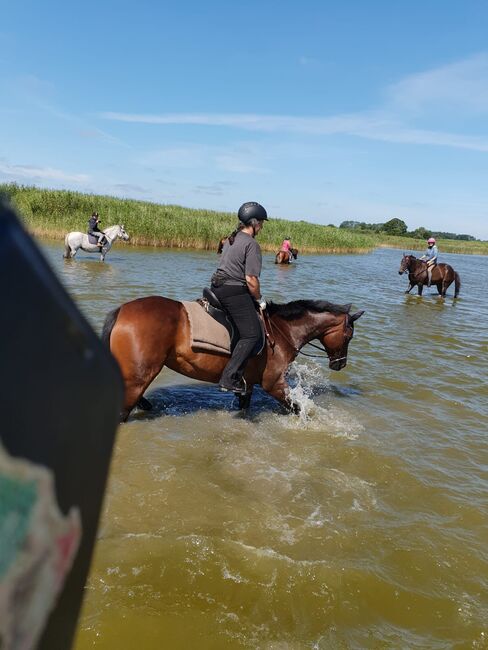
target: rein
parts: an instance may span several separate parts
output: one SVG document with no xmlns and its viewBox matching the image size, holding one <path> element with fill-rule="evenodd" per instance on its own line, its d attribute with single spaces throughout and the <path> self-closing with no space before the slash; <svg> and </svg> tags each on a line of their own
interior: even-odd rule
<svg viewBox="0 0 488 650">
<path fill-rule="evenodd" d="M 278 326 L 276 323 L 273 325 L 267 311 L 263 313 L 263 321 L 265 325 L 265 333 L 272 349 L 275 347 L 275 341 L 273 337 L 273 328 L 275 328 L 292 348 L 296 354 L 300 354 L 307 357 L 318 358 L 326 358 L 330 360 L 330 357 L 325 349 L 311 342 L 305 344 L 313 347 L 326 354 L 313 354 L 307 353 L 296 347 Z M 331 361 L 342 361 L 348 357 L 344 356 Z M 266 327 L 266 319 L 268 321 L 269 333 Z M 266 313 L 266 317 L 264 317 L 264 313 Z"/>
</svg>

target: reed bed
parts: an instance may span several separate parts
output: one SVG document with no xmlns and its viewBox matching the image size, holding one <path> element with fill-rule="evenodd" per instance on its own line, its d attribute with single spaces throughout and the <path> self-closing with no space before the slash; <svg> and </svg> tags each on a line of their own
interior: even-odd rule
<svg viewBox="0 0 488 650">
<path fill-rule="evenodd" d="M 233 230 L 237 222 L 235 214 L 188 208 L 175 205 L 168 205 L 60 190 L 51 190 L 14 185 L 0 185 L 0 190 L 7 194 L 19 212 L 30 232 L 39 237 L 63 238 L 68 231 L 85 231 L 90 214 L 95 210 L 99 212 L 103 227 L 117 223 L 123 224 L 131 237 L 130 244 L 138 245 L 216 250 L 219 241 Z M 262 248 L 270 251 L 277 250 L 285 236 L 289 236 L 300 252 L 366 252 L 376 247 L 378 239 L 370 235 L 299 221 L 289 221 L 273 217 L 266 225 L 259 237 Z"/>
<path fill-rule="evenodd" d="M 472 241 L 441 239 L 437 239 L 437 243 L 440 253 L 473 254 L 484 255 L 488 255 L 488 241 Z M 427 247 L 425 240 L 403 237 L 383 236 L 380 241 L 380 246 L 403 249 L 406 253 L 410 251 L 424 251 Z"/>
<path fill-rule="evenodd" d="M 6 194 L 18 210 L 28 230 L 36 236 L 62 239 L 68 231 L 86 231 L 88 218 L 94 210 L 98 211 L 102 220 L 102 228 L 116 223 L 124 224 L 132 245 L 215 250 L 221 238 L 227 236 L 234 228 L 237 222 L 235 214 L 191 208 L 61 190 L 52 190 L 14 184 L 0 184 L 0 193 Z M 345 229 L 314 224 L 304 221 L 290 221 L 273 217 L 259 235 L 259 241 L 263 250 L 276 251 L 285 236 L 289 236 L 300 253 L 355 253 L 368 252 L 379 246 L 392 247 L 407 250 L 424 250 L 426 241 L 403 237 L 395 237 L 374 233 L 357 232 Z M 439 240 L 440 252 L 475 254 L 488 254 L 488 242 L 448 240 Z"/>
</svg>

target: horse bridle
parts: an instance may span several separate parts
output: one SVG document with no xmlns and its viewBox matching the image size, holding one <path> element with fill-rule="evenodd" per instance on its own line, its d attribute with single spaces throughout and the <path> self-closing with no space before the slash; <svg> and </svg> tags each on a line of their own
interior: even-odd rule
<svg viewBox="0 0 488 650">
<path fill-rule="evenodd" d="M 271 332 L 269 333 L 265 329 L 265 333 L 273 350 L 275 345 L 274 339 L 271 339 L 273 328 L 277 330 L 288 344 L 290 345 L 296 354 L 300 354 L 307 357 L 318 358 L 327 358 L 329 361 L 334 362 L 342 361 L 347 359 L 347 355 L 336 358 L 331 358 L 326 349 L 311 342 L 305 344 L 315 348 L 322 352 L 326 352 L 326 357 L 322 354 L 312 354 L 304 352 L 295 346 L 277 324 L 272 324 L 271 318 L 269 316 L 266 311 L 266 315 Z M 346 337 L 350 340 L 353 335 L 353 328 L 350 324 L 347 316 L 344 321 L 344 333 L 346 334 L 348 329 L 352 333 Z"/>
</svg>

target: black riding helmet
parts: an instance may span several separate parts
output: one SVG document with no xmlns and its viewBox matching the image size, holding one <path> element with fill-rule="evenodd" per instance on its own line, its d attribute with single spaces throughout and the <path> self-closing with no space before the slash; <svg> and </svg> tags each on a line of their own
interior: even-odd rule
<svg viewBox="0 0 488 650">
<path fill-rule="evenodd" d="M 242 223 L 246 224 L 252 219 L 256 219 L 260 221 L 268 220 L 267 213 L 263 206 L 256 202 L 245 202 L 239 209 L 238 214 L 238 218 Z"/>
</svg>

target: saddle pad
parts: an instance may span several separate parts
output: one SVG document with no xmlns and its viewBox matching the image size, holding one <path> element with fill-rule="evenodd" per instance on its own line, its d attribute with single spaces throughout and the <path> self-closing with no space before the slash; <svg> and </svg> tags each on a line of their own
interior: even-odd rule
<svg viewBox="0 0 488 650">
<path fill-rule="evenodd" d="M 182 303 L 188 315 L 190 326 L 191 347 L 196 350 L 214 352 L 230 355 L 230 338 L 227 329 L 208 314 L 202 306 L 197 301 L 183 301 Z"/>
<path fill-rule="evenodd" d="M 88 235 L 88 239 L 90 244 L 98 244 L 98 238 L 93 235 L 89 234 Z"/>
</svg>

